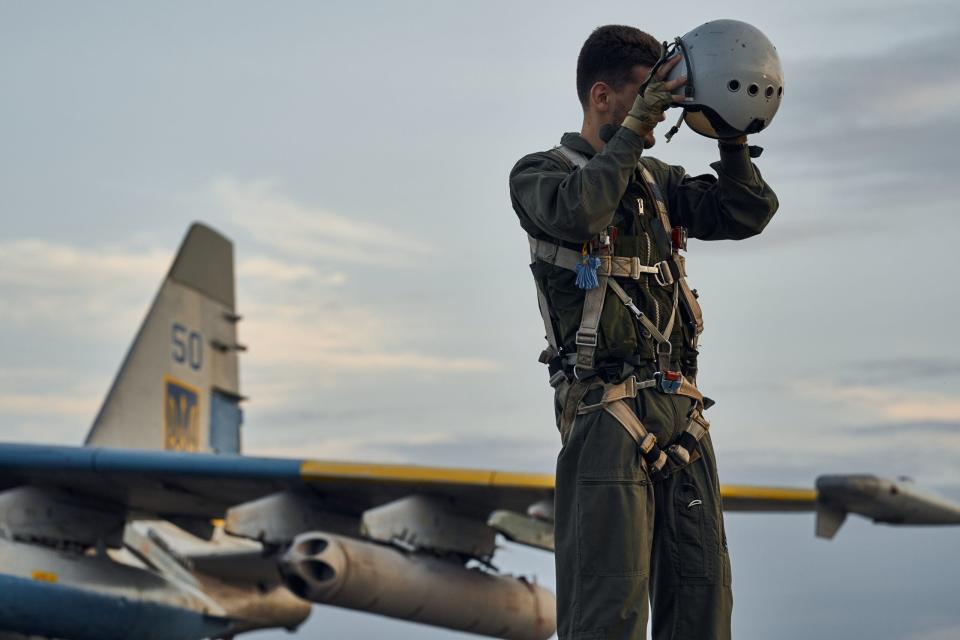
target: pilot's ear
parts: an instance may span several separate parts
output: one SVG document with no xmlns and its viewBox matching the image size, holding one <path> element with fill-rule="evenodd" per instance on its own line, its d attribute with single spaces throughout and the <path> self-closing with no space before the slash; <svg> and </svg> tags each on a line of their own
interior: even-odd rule
<svg viewBox="0 0 960 640">
<path fill-rule="evenodd" d="M 605 82 L 599 81 L 592 85 L 589 94 L 589 103 L 595 109 L 600 112 L 606 112 L 610 110 L 612 103 L 612 87 Z"/>
</svg>

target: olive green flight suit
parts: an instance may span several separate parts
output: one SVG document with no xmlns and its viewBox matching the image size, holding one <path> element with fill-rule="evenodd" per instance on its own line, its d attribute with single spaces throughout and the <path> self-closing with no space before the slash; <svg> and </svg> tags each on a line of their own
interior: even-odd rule
<svg viewBox="0 0 960 640">
<path fill-rule="evenodd" d="M 558 632 L 561 640 L 640 640 L 646 637 L 649 598 L 654 640 L 729 638 L 732 603 L 730 567 L 724 531 L 715 459 L 709 433 L 699 443 L 700 458 L 654 483 L 644 469 L 637 443 L 610 413 L 599 411 L 577 416 L 563 437 L 556 470 L 555 514 Z M 530 236 L 577 250 L 612 225 L 617 228 L 614 255 L 636 257 L 649 266 L 667 257 L 651 194 L 640 177 L 638 162 L 649 170 L 667 202 L 671 225 L 685 227 L 690 237 L 709 240 L 746 238 L 761 232 L 779 206 L 776 197 L 750 160 L 747 148 L 721 152 L 721 161 L 712 165 L 718 175 L 688 176 L 683 168 L 642 157 L 643 139 L 622 126 L 599 154 L 577 133 L 564 134 L 561 143 L 589 158 L 585 167 L 575 170 L 555 151 L 530 154 L 519 161 L 510 174 L 511 199 L 521 224 Z M 655 344 L 622 303 L 608 291 L 600 321 L 596 359 L 598 370 L 615 371 L 626 359 L 637 378 L 650 378 L 656 369 Z M 563 353 L 575 353 L 575 336 L 581 321 L 584 292 L 575 286 L 575 273 L 537 260 L 530 266 L 549 304 L 551 318 Z M 664 448 L 684 430 L 693 400 L 647 388 L 627 403 Z M 663 330 L 672 306 L 671 290 L 645 278 L 633 282 L 618 280 L 640 309 Z M 677 320 L 669 337 L 673 346 L 671 369 L 681 370 L 687 379 L 696 380 L 696 333 L 690 323 Z M 581 404 L 595 404 L 603 393 L 602 381 L 595 377 L 581 383 L 588 389 Z M 556 408 L 559 427 L 566 398 L 558 396 Z"/>
</svg>

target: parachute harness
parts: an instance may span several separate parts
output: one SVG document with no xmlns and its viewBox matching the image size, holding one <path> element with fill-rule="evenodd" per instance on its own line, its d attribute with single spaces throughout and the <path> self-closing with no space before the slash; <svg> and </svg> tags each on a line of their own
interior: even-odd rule
<svg viewBox="0 0 960 640">
<path fill-rule="evenodd" d="M 657 209 L 657 215 L 670 248 L 669 257 L 654 265 L 644 265 L 638 257 L 616 256 L 611 249 L 617 233 L 606 230 L 596 240 L 584 244 L 578 252 L 554 242 L 530 237 L 531 259 L 576 272 L 576 287 L 585 290 L 581 323 L 575 337 L 576 352 L 562 353 L 545 292 L 537 285 L 539 302 L 549 347 L 541 355 L 540 361 L 551 366 L 550 385 L 556 388 L 564 408 L 560 434 L 570 430 L 574 417 L 601 410 L 613 416 L 638 444 L 644 465 L 654 480 L 661 479 L 699 457 L 699 443 L 710 427 L 703 413 L 713 402 L 698 390 L 693 380 L 687 378 L 678 370 L 671 369 L 671 334 L 678 315 L 688 322 L 691 335 L 699 336 L 703 328 L 702 314 L 695 295 L 686 282 L 685 261 L 679 252 L 686 248 L 686 234 L 683 228 L 672 228 L 663 195 L 649 170 L 641 164 L 640 173 Z M 595 358 L 599 343 L 600 320 L 607 291 L 611 291 L 634 316 L 644 330 L 656 343 L 656 371 L 651 379 L 643 380 L 631 375 L 617 384 L 598 382 Z M 652 388 L 663 394 L 684 396 L 693 401 L 685 427 L 671 446 L 661 449 L 654 434 L 648 432 L 626 400 L 636 397 L 640 389 Z M 649 276 L 661 287 L 672 286 L 673 292 L 670 316 L 663 330 L 640 310 L 616 279 L 638 280 Z M 587 161 L 583 154 L 561 145 L 554 150 L 574 167 L 582 167 Z M 588 405 L 581 404 L 586 391 L 599 385 L 605 391 L 599 403 Z M 572 379 L 563 369 L 572 365 Z M 596 243 L 598 257 L 591 251 Z"/>
</svg>

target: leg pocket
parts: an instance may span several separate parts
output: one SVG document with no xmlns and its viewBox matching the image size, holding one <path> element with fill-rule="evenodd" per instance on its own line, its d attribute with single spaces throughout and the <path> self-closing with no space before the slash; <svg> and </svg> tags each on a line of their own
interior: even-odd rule
<svg viewBox="0 0 960 640">
<path fill-rule="evenodd" d="M 705 498 L 695 485 L 688 483 L 682 483 L 678 486 L 675 498 L 675 506 L 680 577 L 706 578 L 709 564 L 705 536 L 706 503 Z"/>
<path fill-rule="evenodd" d="M 582 575 L 605 576 L 646 576 L 649 572 L 650 550 L 652 532 L 653 506 L 650 486 L 643 480 L 599 480 L 581 479 L 578 483 L 578 517 L 579 531 L 578 542 L 579 568 Z"/>
</svg>

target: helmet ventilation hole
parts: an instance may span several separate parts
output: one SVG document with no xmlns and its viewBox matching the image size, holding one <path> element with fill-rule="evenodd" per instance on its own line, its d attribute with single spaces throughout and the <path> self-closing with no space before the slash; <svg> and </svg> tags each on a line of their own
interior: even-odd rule
<svg viewBox="0 0 960 640">
<path fill-rule="evenodd" d="M 731 79 L 728 83 L 727 87 L 729 91 L 734 92 L 738 92 L 741 86 L 739 80 L 735 79 Z"/>
<path fill-rule="evenodd" d="M 775 92 L 773 85 L 768 85 L 764 92 L 766 98 L 772 98 Z"/>
<path fill-rule="evenodd" d="M 749 95 L 754 96 L 758 95 L 759 91 L 759 86 L 756 84 L 752 84 L 748 87 L 748 91 Z"/>
<path fill-rule="evenodd" d="M 782 86 L 778 88 L 777 93 L 778 98 L 783 96 L 783 88 Z"/>
</svg>

